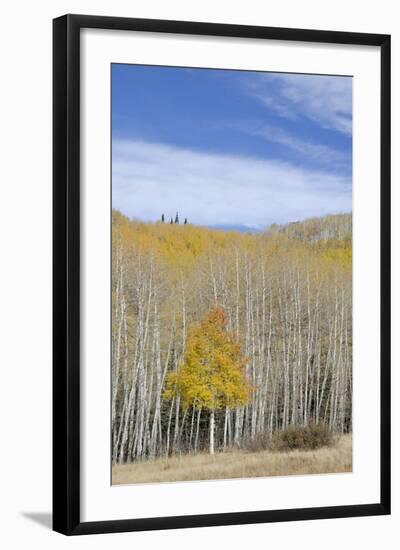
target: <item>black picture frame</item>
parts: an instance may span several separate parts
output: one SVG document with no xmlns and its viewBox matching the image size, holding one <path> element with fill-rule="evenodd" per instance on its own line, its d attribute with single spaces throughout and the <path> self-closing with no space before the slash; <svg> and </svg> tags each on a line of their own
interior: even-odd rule
<svg viewBox="0 0 400 550">
<path fill-rule="evenodd" d="M 70 535 L 244 524 L 381 515 L 390 514 L 390 35 L 385 35 L 208 23 L 77 15 L 66 15 L 53 20 L 53 260 L 53 530 Z M 381 134 L 380 138 L 381 170 L 380 174 L 381 220 L 380 234 L 381 254 L 381 322 L 380 326 L 381 350 L 381 382 L 380 393 L 381 407 L 380 476 L 381 490 L 380 501 L 369 504 L 229 513 L 88 522 L 81 522 L 80 515 L 80 183 L 80 31 L 85 28 L 107 29 L 243 38 L 250 38 L 370 46 L 378 46 L 381 52 Z"/>
</svg>

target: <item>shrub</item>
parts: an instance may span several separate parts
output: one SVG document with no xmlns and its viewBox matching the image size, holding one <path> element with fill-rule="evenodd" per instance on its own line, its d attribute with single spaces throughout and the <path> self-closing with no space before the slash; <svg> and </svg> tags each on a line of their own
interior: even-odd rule
<svg viewBox="0 0 400 550">
<path fill-rule="evenodd" d="M 261 433 L 256 435 L 251 439 L 245 442 L 244 447 L 247 452 L 257 452 L 270 449 L 271 447 L 271 437 L 269 433 Z"/>
<path fill-rule="evenodd" d="M 271 442 L 271 450 L 286 451 L 298 449 L 309 450 L 317 449 L 326 446 L 331 446 L 334 442 L 334 435 L 325 424 L 310 424 L 306 426 L 289 426 L 286 430 L 274 433 Z"/>
</svg>

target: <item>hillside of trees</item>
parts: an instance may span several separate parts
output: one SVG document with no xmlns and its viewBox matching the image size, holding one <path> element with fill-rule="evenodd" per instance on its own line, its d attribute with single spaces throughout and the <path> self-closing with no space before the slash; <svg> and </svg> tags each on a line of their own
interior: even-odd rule
<svg viewBox="0 0 400 550">
<path fill-rule="evenodd" d="M 114 210 L 112 224 L 112 443 L 113 463 L 122 463 L 182 453 L 215 452 L 234 447 L 243 447 L 260 437 L 293 425 L 324 424 L 333 432 L 346 433 L 352 430 L 352 275 L 351 214 L 331 216 L 270 228 L 262 233 L 244 233 L 214 230 L 185 223 L 146 223 L 130 220 Z"/>
</svg>

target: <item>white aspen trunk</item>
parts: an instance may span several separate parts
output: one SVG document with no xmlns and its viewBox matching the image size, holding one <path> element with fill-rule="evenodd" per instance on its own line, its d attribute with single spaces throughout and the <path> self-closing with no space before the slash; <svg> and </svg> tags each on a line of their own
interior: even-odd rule
<svg viewBox="0 0 400 550">
<path fill-rule="evenodd" d="M 162 381 L 161 362 L 160 339 L 160 330 L 157 305 L 155 305 L 154 313 L 155 317 L 154 337 L 155 339 L 155 352 L 156 374 L 155 403 L 155 407 L 151 435 L 151 455 L 156 457 L 157 451 L 157 447 L 161 442 L 161 403 Z"/>
<path fill-rule="evenodd" d="M 214 274 L 213 265 L 211 258 L 209 255 L 210 278 L 211 276 L 212 286 L 213 287 L 214 303 L 217 304 L 218 302 L 218 297 L 217 290 L 216 279 Z"/>
<path fill-rule="evenodd" d="M 182 443 L 182 435 L 184 431 L 184 428 L 187 415 L 187 409 L 185 409 L 184 412 L 182 419 L 181 425 L 179 431 L 179 451 L 181 451 Z"/>
<path fill-rule="evenodd" d="M 166 454 L 167 458 L 169 456 L 170 444 L 170 434 L 171 430 L 172 416 L 175 400 L 175 398 L 173 398 L 171 402 L 170 410 L 168 420 L 167 430 L 166 445 Z"/>
<path fill-rule="evenodd" d="M 215 413 L 214 409 L 211 409 L 210 414 L 210 440 L 209 438 L 210 446 L 209 448 L 210 454 L 214 454 L 214 443 L 215 423 Z"/>
<path fill-rule="evenodd" d="M 196 453 L 198 449 L 199 439 L 199 431 L 201 414 L 202 408 L 200 407 L 198 411 L 197 418 L 196 434 L 195 439 L 195 451 Z"/>
<path fill-rule="evenodd" d="M 291 424 L 297 424 L 297 385 L 298 375 L 297 368 L 299 352 L 299 347 L 297 339 L 298 333 L 299 314 L 298 307 L 297 291 L 298 281 L 293 286 L 293 296 L 294 316 L 293 323 L 294 327 L 293 334 L 293 356 L 292 387 L 292 407 Z"/>
<path fill-rule="evenodd" d="M 189 446 L 190 452 L 192 449 L 192 443 L 194 428 L 195 410 L 195 405 L 193 404 L 192 408 L 191 423 L 189 441 Z"/>
<path fill-rule="evenodd" d="M 180 448 L 179 441 L 179 422 L 180 402 L 180 395 L 178 395 L 175 401 L 175 415 L 174 436 L 174 452 L 179 451 L 179 446 Z"/>
<path fill-rule="evenodd" d="M 223 446 L 224 450 L 225 450 L 227 446 L 227 442 L 228 424 L 228 420 L 229 410 L 227 406 L 225 412 L 224 427 L 223 442 Z"/>
<path fill-rule="evenodd" d="M 119 388 L 120 358 L 122 325 L 123 327 L 125 316 L 125 300 L 123 294 L 123 281 L 122 260 L 120 260 L 120 264 L 119 275 L 117 284 L 115 314 L 114 320 L 117 324 L 117 334 L 114 340 L 113 353 L 113 374 L 112 397 L 112 429 L 114 434 L 114 427 L 116 416 L 117 395 Z M 115 433 L 114 438 L 115 440 Z"/>
</svg>

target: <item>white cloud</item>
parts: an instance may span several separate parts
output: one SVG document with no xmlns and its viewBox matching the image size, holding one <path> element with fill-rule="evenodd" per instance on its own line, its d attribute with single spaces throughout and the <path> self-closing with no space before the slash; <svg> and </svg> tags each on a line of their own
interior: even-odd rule
<svg viewBox="0 0 400 550">
<path fill-rule="evenodd" d="M 273 126 L 247 123 L 236 127 L 249 134 L 249 135 L 258 136 L 268 141 L 282 145 L 289 148 L 299 154 L 305 159 L 309 159 L 323 165 L 334 166 L 338 168 L 348 168 L 351 164 L 351 157 L 345 153 L 327 145 L 315 143 L 307 139 L 303 139 L 280 128 Z"/>
<path fill-rule="evenodd" d="M 179 211 L 181 217 L 187 217 L 191 223 L 205 225 L 238 225 L 259 228 L 263 228 L 274 222 L 282 223 L 330 213 L 351 211 L 351 179 L 319 171 L 311 171 L 295 167 L 287 163 L 246 157 L 198 152 L 178 147 L 139 141 L 118 140 L 113 142 L 113 179 L 112 184 L 113 206 L 129 216 L 144 220 L 158 220 L 163 212 L 168 217 Z"/>
<path fill-rule="evenodd" d="M 286 118 L 293 119 L 303 116 L 315 122 L 324 128 L 332 129 L 348 135 L 352 134 L 352 79 L 348 77 L 317 75 L 283 74 L 269 74 L 249 84 L 249 90 L 252 95 L 257 98 L 270 108 L 276 111 L 278 115 Z"/>
</svg>

